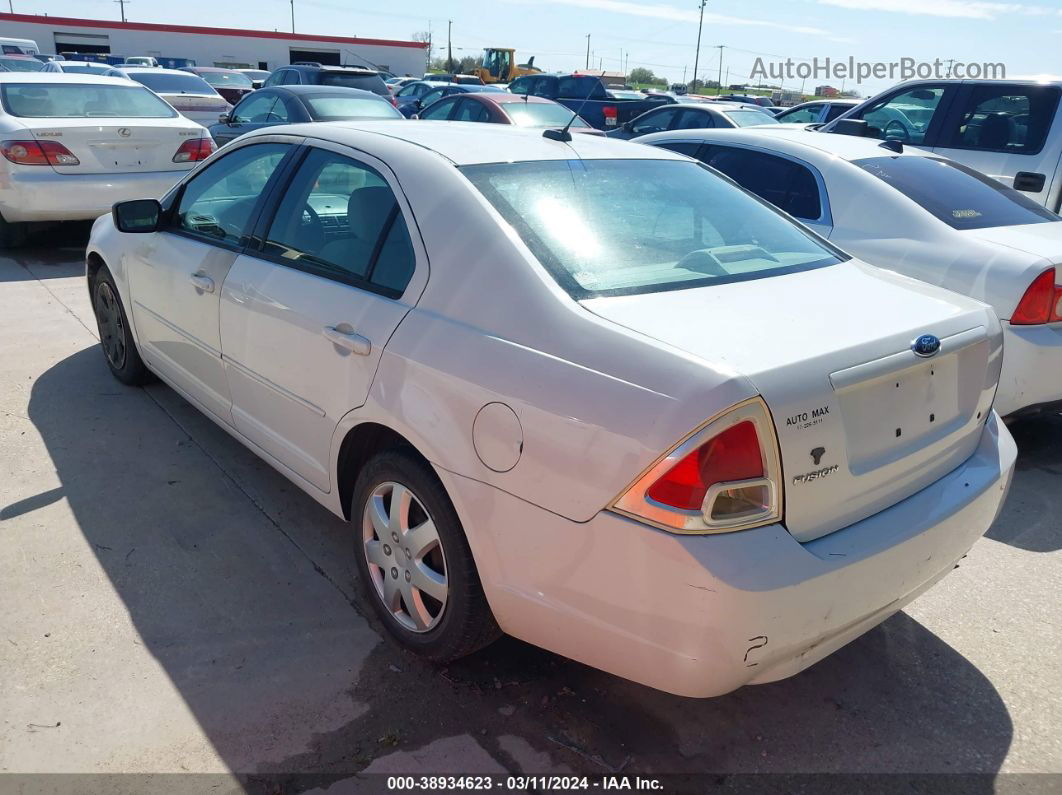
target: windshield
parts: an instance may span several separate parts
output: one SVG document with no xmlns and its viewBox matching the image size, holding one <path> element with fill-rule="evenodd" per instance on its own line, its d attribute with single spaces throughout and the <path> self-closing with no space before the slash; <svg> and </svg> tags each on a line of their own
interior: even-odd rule
<svg viewBox="0 0 1062 795">
<path fill-rule="evenodd" d="M 739 127 L 756 126 L 766 124 L 779 124 L 777 118 L 761 111 L 749 110 L 737 110 L 733 111 L 726 111 L 725 115 Z"/>
<path fill-rule="evenodd" d="M 514 228 L 534 255 L 574 298 L 672 290 L 759 278 L 835 264 L 844 257 L 764 203 L 699 164 L 690 161 L 632 160 L 543 161 L 464 166 L 460 170 Z"/>
<path fill-rule="evenodd" d="M 304 95 L 303 100 L 309 107 L 313 118 L 320 121 L 330 121 L 346 119 L 371 118 L 405 118 L 391 104 L 384 100 L 365 97 L 335 96 Z"/>
<path fill-rule="evenodd" d="M 8 71 L 17 71 L 30 72 L 41 71 L 44 67 L 43 63 L 33 58 L 16 58 L 0 57 L 0 69 Z"/>
<path fill-rule="evenodd" d="M 107 76 L 121 76 L 116 70 L 106 65 L 61 63 L 60 70 L 65 73 L 91 74 Z"/>
<path fill-rule="evenodd" d="M 508 113 L 514 125 L 533 128 L 542 127 L 563 126 L 573 119 L 573 111 L 559 104 L 511 102 L 502 104 L 503 109 Z M 591 126 L 577 116 L 572 122 L 571 127 L 587 128 Z"/>
<path fill-rule="evenodd" d="M 245 75 L 238 72 L 205 72 L 200 75 L 207 83 L 213 86 L 225 87 L 248 88 L 253 88 L 251 79 Z"/>
<path fill-rule="evenodd" d="M 178 74 L 154 72 L 132 72 L 127 75 L 132 79 L 146 86 L 157 93 L 215 95 L 217 92 L 201 78 L 193 74 Z"/>
<path fill-rule="evenodd" d="M 14 116 L 36 118 L 79 118 L 102 117 L 137 118 L 171 118 L 178 115 L 165 101 L 142 87 L 131 85 L 96 85 L 72 83 L 40 84 L 24 84 L 0 83 L 0 92 L 5 110 Z"/>
<path fill-rule="evenodd" d="M 958 163 L 927 157 L 879 157 L 853 161 L 858 166 L 887 183 L 949 226 L 961 230 L 1020 225 L 1062 220 L 1056 215 L 1017 191 Z"/>
</svg>

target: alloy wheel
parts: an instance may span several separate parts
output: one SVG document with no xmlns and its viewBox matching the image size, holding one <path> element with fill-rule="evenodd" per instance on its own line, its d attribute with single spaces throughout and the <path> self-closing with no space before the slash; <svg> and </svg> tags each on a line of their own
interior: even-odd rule
<svg viewBox="0 0 1062 795">
<path fill-rule="evenodd" d="M 100 282 L 96 291 L 95 307 L 102 347 L 109 362 L 114 369 L 121 370 L 125 363 L 126 357 L 126 331 L 117 297 L 108 282 Z"/>
</svg>

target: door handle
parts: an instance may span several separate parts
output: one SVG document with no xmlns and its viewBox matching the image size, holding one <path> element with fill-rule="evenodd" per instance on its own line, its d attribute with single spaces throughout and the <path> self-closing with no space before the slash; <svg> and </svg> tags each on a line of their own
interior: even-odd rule
<svg viewBox="0 0 1062 795">
<path fill-rule="evenodd" d="M 215 289 L 215 284 L 213 279 L 208 276 L 201 274 L 193 274 L 189 279 L 190 283 L 197 289 L 207 293 L 213 293 Z"/>
<path fill-rule="evenodd" d="M 349 332 L 338 329 L 337 327 L 328 326 L 323 329 L 323 335 L 333 343 L 358 355 L 369 355 L 371 351 L 371 341 L 365 337 L 351 331 Z M 348 327 L 347 324 L 339 324 Z"/>
</svg>

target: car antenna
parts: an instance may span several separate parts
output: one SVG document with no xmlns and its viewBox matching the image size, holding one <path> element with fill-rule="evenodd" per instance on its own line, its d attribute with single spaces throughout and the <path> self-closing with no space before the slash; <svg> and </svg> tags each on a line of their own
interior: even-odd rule
<svg viewBox="0 0 1062 795">
<path fill-rule="evenodd" d="M 879 145 L 896 153 L 904 153 L 903 143 L 901 141 L 894 139 L 887 139 L 882 141 Z"/>
<path fill-rule="evenodd" d="M 570 142 L 572 139 L 569 129 L 572 124 L 580 115 L 587 102 L 589 101 L 594 87 L 592 83 L 590 89 L 577 110 L 575 110 L 565 126 L 561 129 L 548 128 L 543 131 L 543 137 L 552 140 L 563 142 Z"/>
</svg>

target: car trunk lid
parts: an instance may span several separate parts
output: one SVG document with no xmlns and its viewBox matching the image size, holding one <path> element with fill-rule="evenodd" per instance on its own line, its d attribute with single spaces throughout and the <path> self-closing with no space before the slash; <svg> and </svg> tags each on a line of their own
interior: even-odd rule
<svg viewBox="0 0 1062 795">
<path fill-rule="evenodd" d="M 776 427 L 782 460 L 785 526 L 799 541 L 809 541 L 854 523 L 917 492 L 961 464 L 976 447 L 993 400 L 1001 362 L 1001 331 L 989 308 L 973 300 L 855 262 L 815 270 L 702 288 L 585 300 L 583 306 L 598 315 L 700 357 L 720 369 L 735 371 L 749 378 L 768 404 Z M 912 351 L 912 341 L 929 333 L 941 341 L 939 353 L 923 359 Z"/>
<path fill-rule="evenodd" d="M 79 159 L 79 165 L 53 166 L 55 171 L 69 174 L 124 173 L 178 170 L 187 167 L 173 162 L 173 157 L 182 143 L 190 137 L 202 137 L 206 132 L 192 129 L 187 121 L 181 120 L 181 125 L 167 124 L 164 120 L 152 119 L 150 125 L 135 119 L 76 118 L 63 120 L 57 125 L 55 119 L 23 119 L 31 135 L 38 140 L 59 142 Z"/>
</svg>

